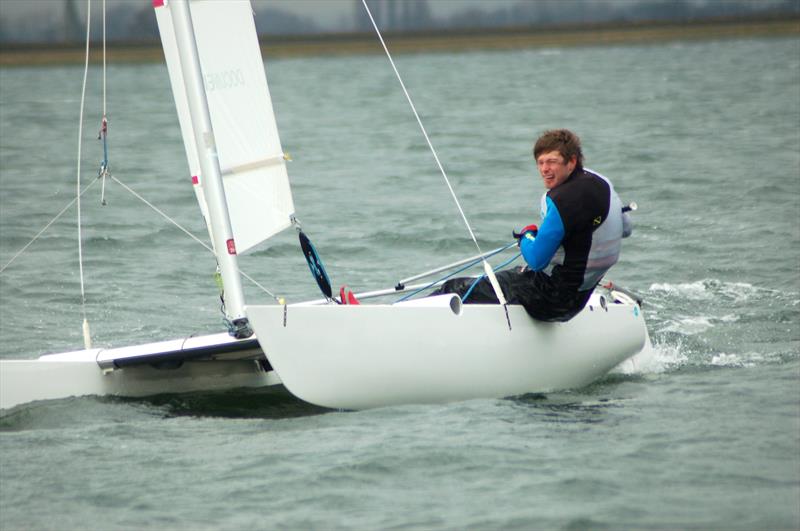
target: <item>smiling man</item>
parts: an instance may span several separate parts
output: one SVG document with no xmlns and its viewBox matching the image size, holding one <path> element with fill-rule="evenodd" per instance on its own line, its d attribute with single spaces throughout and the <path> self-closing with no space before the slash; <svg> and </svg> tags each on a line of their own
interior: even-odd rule
<svg viewBox="0 0 800 531">
<path fill-rule="evenodd" d="M 497 279 L 509 304 L 522 304 L 532 317 L 546 321 L 567 321 L 585 306 L 594 288 L 611 266 L 617 262 L 621 247 L 621 239 L 630 235 L 632 228 L 629 216 L 622 211 L 622 204 L 610 181 L 600 174 L 583 168 L 583 156 L 579 138 L 568 129 L 546 131 L 534 144 L 533 155 L 546 190 L 541 200 L 541 227 L 527 225 L 519 235 L 519 247 L 528 267 L 497 273 Z M 436 293 L 458 293 L 466 303 L 498 303 L 497 299 L 487 279 L 457 278 L 446 282 Z"/>
</svg>

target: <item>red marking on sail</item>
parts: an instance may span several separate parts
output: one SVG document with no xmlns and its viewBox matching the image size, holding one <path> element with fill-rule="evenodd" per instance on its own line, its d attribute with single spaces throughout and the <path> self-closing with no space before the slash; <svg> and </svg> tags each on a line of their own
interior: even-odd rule
<svg viewBox="0 0 800 531">
<path fill-rule="evenodd" d="M 153 0 L 152 3 L 152 4 L 154 8 L 163 7 L 165 2 L 165 0 Z"/>
<path fill-rule="evenodd" d="M 232 255 L 237 255 L 236 251 L 235 244 L 233 239 L 228 239 L 226 243 L 227 247 L 228 253 Z"/>
<path fill-rule="evenodd" d="M 198 176 L 194 175 L 192 177 L 192 183 L 193 185 L 197 185 L 199 184 L 199 180 Z"/>
</svg>

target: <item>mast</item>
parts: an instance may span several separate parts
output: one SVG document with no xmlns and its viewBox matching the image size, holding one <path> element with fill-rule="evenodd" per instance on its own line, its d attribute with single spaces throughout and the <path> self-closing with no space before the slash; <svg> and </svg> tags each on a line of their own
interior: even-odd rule
<svg viewBox="0 0 800 531">
<path fill-rule="evenodd" d="M 233 233 L 222 181 L 219 159 L 199 58 L 188 0 L 171 0 L 170 5 L 172 20 L 191 119 L 194 126 L 194 137 L 201 169 L 210 222 L 213 245 L 223 281 L 226 319 L 231 323 L 231 334 L 238 338 L 248 337 L 253 334 L 244 310 L 244 298 Z"/>
</svg>

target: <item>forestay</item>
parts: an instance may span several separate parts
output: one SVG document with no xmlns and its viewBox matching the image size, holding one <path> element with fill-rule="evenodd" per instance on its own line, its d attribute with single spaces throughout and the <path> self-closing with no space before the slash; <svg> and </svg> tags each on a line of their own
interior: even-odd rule
<svg viewBox="0 0 800 531">
<path fill-rule="evenodd" d="M 195 0 L 190 3 L 197 44 L 223 181 L 237 252 L 244 252 L 291 225 L 294 208 L 283 152 L 281 146 L 257 37 L 251 5 L 248 0 Z M 168 0 L 153 0 L 179 119 L 185 148 L 197 198 L 204 216 L 208 220 L 200 167 L 171 18 Z"/>
</svg>

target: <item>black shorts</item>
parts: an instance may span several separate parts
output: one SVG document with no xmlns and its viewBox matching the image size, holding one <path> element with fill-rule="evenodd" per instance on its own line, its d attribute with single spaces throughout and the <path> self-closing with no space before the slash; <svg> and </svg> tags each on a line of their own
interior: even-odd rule
<svg viewBox="0 0 800 531">
<path fill-rule="evenodd" d="M 579 291 L 561 286 L 545 273 L 527 270 L 522 271 L 516 270 L 505 270 L 496 274 L 497 280 L 508 303 L 522 305 L 530 316 L 540 321 L 568 321 L 584 308 L 593 290 Z M 477 304 L 499 303 L 489 280 L 484 276 L 477 283 L 463 302 Z M 475 278 L 462 277 L 447 280 L 433 295 L 455 293 L 463 298 L 474 282 Z"/>
</svg>

